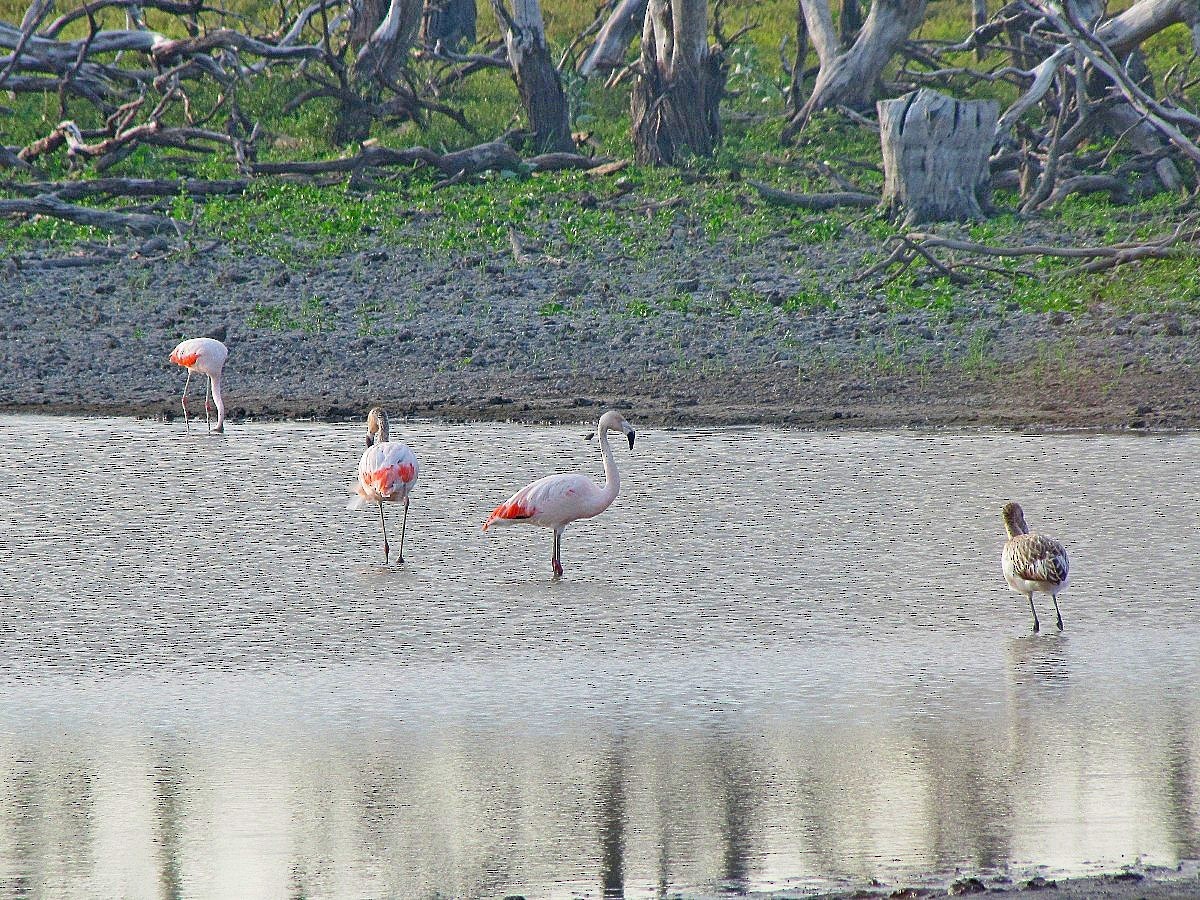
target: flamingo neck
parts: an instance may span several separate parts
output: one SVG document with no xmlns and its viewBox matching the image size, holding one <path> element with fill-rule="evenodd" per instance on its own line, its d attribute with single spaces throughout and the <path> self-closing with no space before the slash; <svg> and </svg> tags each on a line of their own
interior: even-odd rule
<svg viewBox="0 0 1200 900">
<path fill-rule="evenodd" d="M 222 390 L 222 373 L 218 373 L 211 377 L 212 390 L 218 415 L 216 426 L 216 430 L 222 430 L 225 417 L 225 408 Z"/>
<path fill-rule="evenodd" d="M 599 441 L 604 461 L 605 485 L 604 492 L 609 503 L 618 495 L 620 487 L 620 477 L 609 442 L 607 429 L 601 429 L 599 435 Z"/>
</svg>

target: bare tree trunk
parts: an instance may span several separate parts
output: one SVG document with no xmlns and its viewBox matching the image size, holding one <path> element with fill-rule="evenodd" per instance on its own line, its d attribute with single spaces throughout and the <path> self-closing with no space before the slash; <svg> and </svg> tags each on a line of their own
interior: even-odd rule
<svg viewBox="0 0 1200 900">
<path fill-rule="evenodd" d="M 829 0 L 800 0 L 812 42 L 820 60 L 820 68 L 811 96 L 785 128 L 783 136 L 786 141 L 803 127 L 815 111 L 842 105 L 860 109 L 869 106 L 874 99 L 881 74 L 907 36 L 924 18 L 926 0 L 875 0 L 864 24 L 852 46 L 843 52 L 833 25 Z"/>
<path fill-rule="evenodd" d="M 641 30 L 649 0 L 620 0 L 599 33 L 591 50 L 579 68 L 580 74 L 586 76 L 610 72 L 620 67 L 633 40 Z"/>
<path fill-rule="evenodd" d="M 988 20 L 988 13 L 987 0 L 972 0 L 972 27 L 976 30 L 984 26 Z M 986 47 L 982 44 L 976 48 L 975 54 L 976 59 L 982 61 L 986 56 Z"/>
<path fill-rule="evenodd" d="M 839 35 L 841 46 L 848 48 L 852 45 L 863 23 L 861 6 L 857 0 L 842 0 L 841 14 L 839 22 Z"/>
<path fill-rule="evenodd" d="M 1141 0 L 1122 13 L 1104 22 L 1096 31 L 1096 36 L 1107 44 L 1117 58 L 1122 59 L 1150 36 L 1173 24 L 1184 23 L 1193 31 L 1193 49 L 1200 54 L 1200 5 L 1194 0 Z"/>
<path fill-rule="evenodd" d="M 707 45 L 707 0 L 650 0 L 642 33 L 640 70 L 631 94 L 632 132 L 637 162 L 652 164 L 673 164 L 683 155 L 710 156 L 721 137 L 719 103 L 724 90 L 726 74 L 723 56 L 719 50 Z"/>
<path fill-rule="evenodd" d="M 982 218 L 990 189 L 989 153 L 993 142 L 999 110 L 998 101 L 958 101 L 926 88 L 897 99 L 878 102 L 878 106 L 885 181 L 882 202 L 893 220 L 909 225 L 932 221 Z"/>
<path fill-rule="evenodd" d="M 385 85 L 391 83 L 399 70 L 405 66 L 409 52 L 415 40 L 423 6 L 422 0 L 390 0 L 387 13 L 357 55 L 354 65 L 354 79 L 361 82 L 372 80 Z"/>
<path fill-rule="evenodd" d="M 387 12 L 389 4 L 387 0 L 354 0 L 351 5 L 351 21 L 349 33 L 349 42 L 351 47 L 357 50 L 362 48 L 370 38 L 373 33 L 379 26 Z"/>
<path fill-rule="evenodd" d="M 421 41 L 425 46 L 433 47 L 439 44 L 451 50 L 456 50 L 475 43 L 477 11 L 476 0 L 425 0 L 421 31 Z"/>
<path fill-rule="evenodd" d="M 787 106 L 789 118 L 797 114 L 803 106 L 803 88 L 806 62 L 808 54 L 808 32 L 801 4 L 797 1 L 796 24 L 796 54 L 790 77 L 787 100 Z"/>
<path fill-rule="evenodd" d="M 512 14 L 508 10 L 505 0 L 490 0 L 504 35 L 514 79 L 535 138 L 537 152 L 559 151 L 566 152 L 574 149 L 570 128 L 567 103 L 558 72 L 551 59 L 545 35 L 543 19 L 539 0 L 512 0 Z"/>
</svg>

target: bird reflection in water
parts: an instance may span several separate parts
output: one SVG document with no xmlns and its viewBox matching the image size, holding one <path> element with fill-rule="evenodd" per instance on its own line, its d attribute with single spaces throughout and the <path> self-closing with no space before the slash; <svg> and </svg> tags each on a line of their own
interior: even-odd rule
<svg viewBox="0 0 1200 900">
<path fill-rule="evenodd" d="M 1048 636 L 1028 635 L 1014 638 L 1009 642 L 1006 653 L 1009 678 L 1012 688 L 1020 693 L 1030 693 L 1035 696 L 1056 694 L 1066 689 L 1068 685 L 1067 637 L 1061 634 Z"/>
</svg>

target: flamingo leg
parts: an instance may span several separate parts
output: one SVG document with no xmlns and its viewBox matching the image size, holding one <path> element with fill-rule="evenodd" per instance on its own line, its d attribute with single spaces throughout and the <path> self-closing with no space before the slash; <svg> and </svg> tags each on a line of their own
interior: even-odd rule
<svg viewBox="0 0 1200 900">
<path fill-rule="evenodd" d="M 1038 633 L 1040 630 L 1040 625 L 1033 600 L 1033 592 L 1031 592 L 1027 595 L 1029 600 L 1034 623 L 1033 628 L 1033 633 Z"/>
<path fill-rule="evenodd" d="M 385 556 L 385 564 L 388 562 L 390 550 L 386 535 L 386 525 L 382 499 L 378 502 L 380 514 L 381 526 L 383 537 L 383 549 Z"/>
<path fill-rule="evenodd" d="M 211 433 L 211 411 L 210 400 L 212 393 L 212 381 L 210 376 L 207 382 L 205 401 L 206 425 L 209 432 Z"/>
<path fill-rule="evenodd" d="M 552 568 L 555 576 L 560 578 L 563 574 L 563 569 L 560 558 L 561 550 L 561 542 L 562 532 L 559 528 L 554 530 L 552 561 Z"/>
<path fill-rule="evenodd" d="M 188 389 L 190 384 L 191 371 L 189 368 L 185 381 L 185 385 L 181 401 L 185 420 L 185 430 L 190 432 L 190 425 L 188 417 L 187 398 Z"/>
<path fill-rule="evenodd" d="M 406 523 L 409 504 L 408 498 L 406 496 L 404 503 L 404 508 L 402 522 L 402 531 L 401 536 L 398 562 L 402 565 L 404 561 L 403 554 L 403 547 L 406 528 Z"/>
<path fill-rule="evenodd" d="M 1063 631 L 1063 621 L 1058 607 L 1056 595 L 1052 594 L 1052 598 L 1056 612 L 1057 620 L 1057 627 L 1059 631 Z"/>
</svg>

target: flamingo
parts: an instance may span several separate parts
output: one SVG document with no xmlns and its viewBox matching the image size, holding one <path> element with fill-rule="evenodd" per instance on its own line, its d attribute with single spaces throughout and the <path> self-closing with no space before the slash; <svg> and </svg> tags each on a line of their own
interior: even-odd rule
<svg viewBox="0 0 1200 900">
<path fill-rule="evenodd" d="M 399 563 L 404 563 L 403 548 L 410 492 L 417 480 L 419 468 L 416 456 L 404 442 L 389 440 L 389 420 L 385 409 L 377 406 L 370 410 L 367 421 L 366 449 L 360 458 L 358 483 L 351 487 L 355 495 L 348 504 L 348 509 L 364 509 L 373 504 L 378 505 L 383 536 L 383 549 L 386 564 L 389 560 L 390 548 L 387 538 L 385 517 L 383 505 L 385 501 L 403 503 L 404 507 L 399 553 Z"/>
<path fill-rule="evenodd" d="M 1069 571 L 1068 555 L 1061 542 L 1029 531 L 1020 505 L 1010 501 L 1001 509 L 1008 536 L 1002 555 L 1002 569 L 1005 579 L 1012 590 L 1027 596 L 1034 619 L 1033 632 L 1039 632 L 1040 626 L 1032 595 L 1036 592 L 1051 594 L 1056 613 L 1058 630 L 1063 630 L 1063 623 L 1056 596 L 1067 587 Z"/>
<path fill-rule="evenodd" d="M 593 517 L 605 511 L 616 499 L 620 486 L 620 478 L 607 437 L 609 431 L 625 433 L 631 451 L 635 441 L 635 431 L 620 412 L 609 410 L 600 417 L 596 432 L 588 437 L 598 436 L 604 459 L 605 482 L 602 488 L 586 475 L 574 473 L 545 476 L 527 485 L 494 509 L 483 525 L 484 532 L 494 525 L 522 523 L 553 529 L 552 567 L 555 577 L 561 577 L 563 573 L 560 556 L 562 535 L 566 526 L 575 521 Z"/>
<path fill-rule="evenodd" d="M 213 338 L 202 337 L 181 341 L 170 354 L 170 361 L 186 368 L 188 373 L 182 397 L 182 403 L 186 429 L 190 431 L 187 404 L 187 394 L 192 373 L 197 371 L 207 376 L 209 380 L 205 398 L 206 423 L 211 431 L 223 433 L 225 410 L 221 387 L 222 372 L 229 353 L 228 348 L 220 341 Z M 209 396 L 214 398 L 218 416 L 215 428 L 211 425 Z"/>
</svg>

